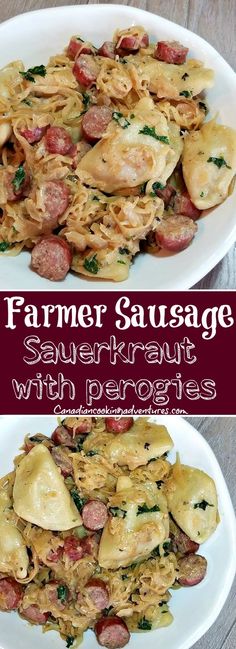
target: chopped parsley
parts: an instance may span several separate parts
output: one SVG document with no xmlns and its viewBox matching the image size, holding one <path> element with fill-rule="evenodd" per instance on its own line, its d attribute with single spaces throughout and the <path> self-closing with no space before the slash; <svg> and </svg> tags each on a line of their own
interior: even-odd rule
<svg viewBox="0 0 236 649">
<path fill-rule="evenodd" d="M 140 630 L 144 630 L 148 631 L 152 629 L 152 623 L 148 620 L 144 617 L 140 619 L 138 623 L 138 627 Z"/>
<path fill-rule="evenodd" d="M 103 610 L 103 614 L 104 616 L 108 616 L 113 607 L 111 606 L 109 607 L 108 607 L 104 609 Z"/>
<path fill-rule="evenodd" d="M 126 265 L 126 262 L 122 260 L 117 260 L 117 263 L 124 265 Z"/>
<path fill-rule="evenodd" d="M 200 197 L 203 198 L 204 197 L 204 193 L 202 190 L 200 193 Z"/>
<path fill-rule="evenodd" d="M 152 188 L 154 192 L 158 191 L 159 190 L 164 190 L 166 186 L 167 185 L 164 185 L 160 182 L 157 181 L 152 184 Z"/>
<path fill-rule="evenodd" d="M 218 157 L 220 158 L 214 157 L 209 157 L 207 161 L 209 163 L 211 162 L 215 164 L 219 169 L 223 167 L 225 167 L 229 169 L 233 168 L 232 167 L 228 165 L 223 157 L 223 156 Z"/>
<path fill-rule="evenodd" d="M 57 594 L 58 600 L 59 598 L 62 603 L 65 603 L 68 597 L 69 591 L 67 586 L 62 584 L 58 586 L 57 590 Z"/>
<path fill-rule="evenodd" d="M 181 78 L 185 81 L 187 77 L 188 79 L 189 75 L 187 72 L 183 74 Z"/>
<path fill-rule="evenodd" d="M 169 541 L 167 541 L 163 543 L 162 546 L 164 553 L 164 557 L 168 556 L 171 548 L 171 542 Z M 160 557 L 160 546 L 157 546 L 157 547 L 153 549 L 152 554 L 153 557 Z"/>
<path fill-rule="evenodd" d="M 179 95 L 188 98 L 192 96 L 192 92 L 187 90 L 184 90 L 180 92 Z"/>
<path fill-rule="evenodd" d="M 162 485 L 163 483 L 164 485 L 164 481 L 163 480 L 159 480 L 157 481 L 156 482 L 157 488 L 160 489 Z"/>
<path fill-rule="evenodd" d="M 15 192 L 16 192 L 20 189 L 25 180 L 26 175 L 25 172 L 24 168 L 22 164 L 20 164 L 13 178 L 12 183 Z"/>
<path fill-rule="evenodd" d="M 128 248 L 125 248 L 119 247 L 119 254 L 123 255 L 125 254 L 129 254 L 129 252 Z"/>
<path fill-rule="evenodd" d="M 99 203 L 100 200 L 95 194 L 92 199 L 94 201 L 98 201 Z"/>
<path fill-rule="evenodd" d="M 205 511 L 208 505 L 210 507 L 214 507 L 214 505 L 213 504 L 209 504 L 207 501 L 203 499 L 201 502 L 197 503 L 194 504 L 194 509 L 198 509 L 197 508 L 201 509 Z"/>
<path fill-rule="evenodd" d="M 200 101 L 199 102 L 199 108 L 205 112 L 207 115 L 208 111 L 208 108 L 206 104 L 204 102 Z"/>
<path fill-rule="evenodd" d="M 76 182 L 78 181 L 78 177 L 77 176 L 73 174 L 69 174 L 67 177 L 69 181 L 70 180 L 72 182 Z"/>
<path fill-rule="evenodd" d="M 10 244 L 8 242 L 4 241 L 0 242 L 0 252 L 4 252 L 10 248 Z"/>
<path fill-rule="evenodd" d="M 91 450 L 87 452 L 86 455 L 87 457 L 91 457 L 97 455 L 98 453 L 99 452 L 95 450 Z"/>
<path fill-rule="evenodd" d="M 81 512 L 86 501 L 86 499 L 82 498 L 81 497 L 78 492 L 75 488 L 73 488 L 70 493 L 71 496 L 79 512 Z"/>
<path fill-rule="evenodd" d="M 68 635 L 66 639 L 66 647 L 69 649 L 69 647 L 71 647 L 74 642 L 74 637 L 69 635 Z"/>
<path fill-rule="evenodd" d="M 126 129 L 130 124 L 130 123 L 124 116 L 121 112 L 115 111 L 112 114 L 112 118 L 124 129 Z"/>
<path fill-rule="evenodd" d="M 148 135 L 161 142 L 167 144 L 169 144 L 169 140 L 167 136 L 159 135 L 156 133 L 154 125 L 153 127 L 149 127 L 148 125 L 144 125 L 144 127 L 140 130 L 139 131 L 140 134 Z"/>
<path fill-rule="evenodd" d="M 87 110 L 89 105 L 91 101 L 91 99 L 90 95 L 86 92 L 85 91 L 82 95 L 83 99 L 82 98 L 82 102 L 85 108 L 85 110 Z"/>
<path fill-rule="evenodd" d="M 140 187 L 140 194 L 143 195 L 144 195 L 146 190 L 147 182 L 144 182 Z"/>
<path fill-rule="evenodd" d="M 109 511 L 113 517 L 115 517 L 122 518 L 122 519 L 126 517 L 127 512 L 126 511 L 121 509 L 118 507 L 111 507 L 110 506 Z"/>
<path fill-rule="evenodd" d="M 154 507 L 149 508 L 145 502 L 143 505 L 139 505 L 138 507 L 137 516 L 142 514 L 145 513 L 149 513 L 156 512 L 160 511 L 160 507 L 157 505 L 152 506 Z"/>
<path fill-rule="evenodd" d="M 135 118 L 135 114 L 133 112 L 130 116 L 130 119 L 134 119 Z"/>
<path fill-rule="evenodd" d="M 126 574 L 122 574 L 121 577 L 122 580 L 124 581 L 128 579 L 128 575 Z"/>
<path fill-rule="evenodd" d="M 150 446 L 150 443 L 146 442 L 145 441 L 144 448 L 146 450 L 148 450 Z"/>
<path fill-rule="evenodd" d="M 35 80 L 34 76 L 37 75 L 44 77 L 46 76 L 46 67 L 43 65 L 39 65 L 41 66 L 36 66 L 32 68 L 29 68 L 27 71 L 21 72 L 20 73 L 24 79 L 25 79 L 34 83 L 36 81 Z"/>
<path fill-rule="evenodd" d="M 31 107 L 32 107 L 32 101 L 27 98 L 26 98 L 22 100 L 22 104 L 23 103 Z"/>
<path fill-rule="evenodd" d="M 97 261 L 97 256 L 96 254 L 89 258 L 85 258 L 83 266 L 89 272 L 93 274 L 97 274 L 99 269 L 99 265 Z"/>
</svg>

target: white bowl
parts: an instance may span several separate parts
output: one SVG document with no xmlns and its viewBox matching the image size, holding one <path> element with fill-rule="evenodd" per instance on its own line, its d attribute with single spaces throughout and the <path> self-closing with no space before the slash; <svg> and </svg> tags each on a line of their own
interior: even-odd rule
<svg viewBox="0 0 236 649">
<path fill-rule="evenodd" d="M 0 66 L 5 66 L 10 60 L 22 58 L 27 67 L 47 62 L 49 56 L 61 51 L 67 43 L 71 35 L 77 32 L 97 45 L 106 39 L 110 39 L 115 29 L 137 24 L 143 24 L 153 39 L 179 40 L 190 48 L 190 55 L 199 59 L 216 71 L 215 87 L 208 94 L 209 102 L 213 114 L 217 114 L 222 123 L 235 127 L 236 76 L 230 67 L 211 45 L 197 35 L 180 26 L 158 16 L 136 8 L 117 5 L 81 5 L 45 9 L 20 15 L 0 24 L 0 39 L 1 45 Z M 47 289 L 58 290 L 62 289 L 99 290 L 179 290 L 191 287 L 212 269 L 225 255 L 236 238 L 235 195 L 207 215 L 202 217 L 198 223 L 198 232 L 190 247 L 178 254 L 155 257 L 147 254 L 140 254 L 135 260 L 127 281 L 118 284 L 105 281 L 88 280 L 70 273 L 63 282 L 51 282 L 38 276 L 29 269 L 30 255 L 27 251 L 15 257 L 0 258 L 0 288 L 9 289 Z"/>
<path fill-rule="evenodd" d="M 229 593 L 233 581 L 236 568 L 236 526 L 233 508 L 225 481 L 218 463 L 209 445 L 196 429 L 181 417 L 175 416 L 153 416 L 152 420 L 166 425 L 174 442 L 174 450 L 170 454 L 170 461 L 174 463 L 176 451 L 180 451 L 181 462 L 203 469 L 215 480 L 219 499 L 219 510 L 221 521 L 212 537 L 200 547 L 200 552 L 207 558 L 208 564 L 207 576 L 203 582 L 191 589 L 185 588 L 172 592 L 170 608 L 174 616 L 174 622 L 168 627 L 151 632 L 146 637 L 142 634 L 132 634 L 129 649 L 142 649 L 146 641 L 150 649 L 171 647 L 171 649 L 189 649 L 211 626 L 219 614 Z M 56 418 L 52 416 L 32 417 L 34 416 L 16 417 L 0 417 L 0 477 L 12 469 L 12 461 L 22 443 L 25 434 L 35 434 L 39 432 L 50 435 L 57 423 Z M 62 649 L 66 645 L 55 632 L 50 632 L 43 635 L 40 627 L 31 626 L 15 613 L 0 613 L 0 642 L 2 649 L 35 649 Z M 99 649 L 95 637 L 92 632 L 85 632 L 82 649 Z"/>
</svg>

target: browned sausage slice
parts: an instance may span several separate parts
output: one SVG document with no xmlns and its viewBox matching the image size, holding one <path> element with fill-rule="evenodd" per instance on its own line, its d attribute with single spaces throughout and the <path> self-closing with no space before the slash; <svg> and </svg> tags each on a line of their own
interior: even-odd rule
<svg viewBox="0 0 236 649">
<path fill-rule="evenodd" d="M 23 586 L 10 577 L 7 577 L 0 580 L 0 611 L 9 611 L 14 610 L 18 608 L 21 602 L 23 595 Z"/>
<path fill-rule="evenodd" d="M 34 247 L 31 254 L 31 268 L 41 276 L 52 281 L 58 281 L 64 279 L 70 268 L 72 260 L 72 256 L 70 248 L 67 242 L 59 237 L 51 234 L 51 235 L 43 237 Z"/>
<path fill-rule="evenodd" d="M 177 41 L 159 41 L 156 45 L 154 56 L 157 59 L 171 64 L 175 64 L 179 65 L 185 63 L 186 59 L 189 49 L 185 47 Z"/>
<path fill-rule="evenodd" d="M 99 644 L 108 648 L 109 649 L 118 649 L 124 647 L 128 643 L 130 638 L 130 634 L 126 624 L 122 619 L 117 616 L 110 617 L 104 617 L 99 619 L 95 625 L 95 633 Z"/>
<path fill-rule="evenodd" d="M 72 475 L 73 473 L 73 465 L 71 460 L 68 456 L 68 453 L 65 448 L 54 446 L 52 449 L 51 454 L 56 464 L 60 469 L 62 474 L 65 478 Z"/>
<path fill-rule="evenodd" d="M 45 612 L 46 613 L 42 613 L 39 608 L 36 604 L 33 604 L 29 606 L 28 607 L 21 610 L 21 616 L 28 620 L 30 622 L 34 624 L 42 625 L 46 623 L 49 616 L 49 613 Z"/>
<path fill-rule="evenodd" d="M 115 59 L 115 46 L 113 42 L 111 41 L 105 41 L 102 45 L 98 50 L 98 54 L 101 56 L 112 59 Z"/>
<path fill-rule="evenodd" d="M 197 230 L 197 226 L 195 222 L 191 219 L 187 217 L 181 215 L 177 215 L 162 221 L 157 227 L 155 234 L 157 244 L 163 248 L 172 252 L 177 252 L 181 251 L 187 247 L 191 242 Z"/>
<path fill-rule="evenodd" d="M 201 214 L 201 210 L 198 209 L 192 202 L 188 193 L 186 192 L 185 192 L 181 194 L 176 194 L 174 201 L 174 210 L 176 214 L 180 214 L 188 217 L 195 221 L 199 218 Z"/>
<path fill-rule="evenodd" d="M 51 436 L 51 438 L 56 446 L 60 446 L 60 445 L 69 447 L 70 448 L 75 448 L 76 444 L 72 438 L 72 434 L 64 425 L 60 425 L 56 427 Z"/>
<path fill-rule="evenodd" d="M 45 142 L 46 148 L 49 153 L 65 155 L 69 154 L 70 150 L 73 146 L 73 143 L 71 137 L 64 127 L 51 126 L 47 129 L 45 137 Z"/>
<path fill-rule="evenodd" d="M 74 536 L 72 535 L 70 536 L 65 538 L 64 545 L 64 552 L 67 557 L 72 561 L 77 561 L 81 559 L 83 557 L 84 553 L 82 546 L 81 548 L 80 540 Z"/>
<path fill-rule="evenodd" d="M 199 544 L 193 541 L 171 520 L 170 529 L 170 534 L 172 549 L 175 553 L 180 552 L 178 553 L 185 554 L 192 554 L 197 552 L 199 548 Z"/>
<path fill-rule="evenodd" d="M 93 49 L 87 44 L 83 42 L 80 38 L 72 37 L 70 40 L 67 50 L 67 54 L 70 58 L 74 59 L 81 54 L 91 54 L 93 53 Z"/>
<path fill-rule="evenodd" d="M 88 142 L 95 142 L 102 138 L 112 118 L 112 109 L 106 106 L 91 106 L 88 110 L 82 119 L 82 131 L 84 136 Z"/>
<path fill-rule="evenodd" d="M 165 189 L 159 189 L 155 187 L 155 183 L 153 183 L 153 189 L 156 195 L 164 201 L 165 208 L 167 208 L 169 205 L 172 198 L 176 193 L 176 191 L 174 187 L 170 184 L 168 184 L 163 188 Z"/>
<path fill-rule="evenodd" d="M 127 432 L 132 426 L 134 421 L 132 417 L 106 417 L 105 421 L 106 429 L 109 433 L 119 434 Z"/>
<path fill-rule="evenodd" d="M 134 52 L 141 48 L 145 48 L 149 46 L 149 37 L 147 33 L 145 31 L 145 33 L 137 35 L 133 34 L 128 34 L 123 36 L 119 41 L 118 49 L 120 50 L 124 50 L 128 53 L 129 52 Z"/>
<path fill-rule="evenodd" d="M 82 518 L 84 526 L 88 529 L 94 531 L 102 529 L 105 525 L 108 519 L 108 514 L 106 505 L 102 501 L 98 500 L 89 500 L 84 506 L 82 510 Z"/>
<path fill-rule="evenodd" d="M 81 54 L 76 60 L 72 69 L 72 71 L 78 83 L 87 88 L 91 87 L 96 81 L 99 71 L 99 67 L 95 60 L 93 56 L 88 54 Z"/>
<path fill-rule="evenodd" d="M 207 562 L 204 556 L 193 554 L 189 554 L 179 560 L 178 564 L 179 572 L 178 581 L 181 586 L 194 586 L 200 583 L 204 578 L 206 574 L 207 568 Z"/>
<path fill-rule="evenodd" d="M 63 552 L 63 546 L 57 546 L 59 547 L 53 550 L 52 548 L 49 552 L 46 558 L 48 562 L 56 563 L 62 558 Z"/>
<path fill-rule="evenodd" d="M 109 593 L 105 582 L 101 579 L 94 577 L 87 582 L 85 587 L 96 608 L 100 611 L 108 607 L 109 603 Z"/>
<path fill-rule="evenodd" d="M 43 187 L 43 191 L 44 203 L 45 210 L 55 222 L 55 226 L 56 228 L 58 218 L 64 213 L 67 208 L 69 204 L 69 190 L 67 186 L 63 181 L 56 180 L 52 180 L 46 182 Z"/>
<path fill-rule="evenodd" d="M 45 127 L 35 127 L 31 129 L 21 129 L 20 134 L 27 140 L 29 144 L 33 144 L 40 141 L 45 133 L 46 129 L 46 125 Z"/>
</svg>

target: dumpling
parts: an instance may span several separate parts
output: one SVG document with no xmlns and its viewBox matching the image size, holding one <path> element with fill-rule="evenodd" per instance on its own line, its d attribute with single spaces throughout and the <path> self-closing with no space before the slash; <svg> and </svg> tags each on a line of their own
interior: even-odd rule
<svg viewBox="0 0 236 649">
<path fill-rule="evenodd" d="M 57 467 L 48 449 L 44 445 L 40 444 L 32 449 L 21 461 L 16 470 L 16 476 L 13 491 L 13 507 L 18 516 L 44 529 L 58 531 L 67 530 L 83 524 L 80 515 L 65 485 L 64 480 Z"/>
<path fill-rule="evenodd" d="M 109 569 L 116 569 L 122 566 L 126 566 L 134 562 L 147 558 L 155 547 L 164 542 L 169 537 L 169 522 L 166 498 L 157 488 L 155 484 L 150 482 L 140 485 L 134 485 L 129 478 L 122 477 L 118 479 L 118 492 L 109 500 L 108 507 L 111 515 L 108 520 L 103 531 L 99 547 L 98 563 L 101 567 Z"/>
<path fill-rule="evenodd" d="M 232 179 L 236 172 L 236 131 L 229 127 L 218 124 L 213 120 L 202 126 L 199 131 L 194 131 L 187 136 L 184 141 L 183 162 L 183 173 L 185 182 L 192 201 L 200 211 L 209 208 L 221 203 L 227 197 Z"/>
<path fill-rule="evenodd" d="M 172 468 L 171 474 L 166 483 L 165 493 L 166 493 L 169 510 L 179 527 L 194 541 L 200 544 L 206 541 L 216 529 L 218 522 L 218 504 L 215 484 L 212 478 L 204 472 L 199 469 L 180 464 L 178 461 Z"/>
<path fill-rule="evenodd" d="M 131 430 L 121 435 L 118 435 L 107 444 L 105 451 L 106 456 L 114 463 L 116 463 L 120 466 L 128 466 L 131 471 L 139 466 L 146 465 L 152 459 L 160 457 L 167 452 L 173 447 L 173 442 L 165 426 L 159 425 L 143 419 L 139 419 L 134 422 Z"/>
<path fill-rule="evenodd" d="M 116 113 L 118 122 L 113 118 L 104 137 L 83 157 L 78 166 L 80 180 L 85 183 L 109 193 L 128 187 L 135 187 L 151 179 L 158 180 L 164 184 L 176 166 L 182 152 L 182 140 L 180 136 L 179 129 L 176 125 L 169 126 L 165 116 L 156 108 L 152 99 L 140 99 L 132 114 L 122 121 L 121 113 Z"/>
<path fill-rule="evenodd" d="M 213 70 L 205 68 L 202 63 L 196 60 L 190 59 L 183 65 L 176 65 L 163 62 L 157 60 L 151 56 L 136 56 L 131 55 L 126 59 L 137 68 L 136 73 L 136 85 L 141 89 L 144 85 L 152 93 L 156 94 L 158 98 L 177 99 L 180 97 L 194 97 L 200 93 L 205 89 L 213 87 L 214 81 L 214 74 Z"/>
<path fill-rule="evenodd" d="M 27 576 L 27 572 L 29 563 L 27 548 L 22 535 L 13 523 L 5 516 L 0 519 L 0 572 L 7 573 L 11 573 L 19 579 L 23 579 Z"/>
</svg>

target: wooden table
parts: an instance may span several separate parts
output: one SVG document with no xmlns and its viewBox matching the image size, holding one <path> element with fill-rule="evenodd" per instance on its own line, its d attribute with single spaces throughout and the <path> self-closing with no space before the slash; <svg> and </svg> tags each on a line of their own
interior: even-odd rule
<svg viewBox="0 0 236 649">
<path fill-rule="evenodd" d="M 104 4 L 122 4 L 138 7 L 160 15 L 185 26 L 208 40 L 224 57 L 235 70 L 236 67 L 236 44 L 235 33 L 236 11 L 236 0 L 122 0 L 114 2 L 110 0 L 104 0 Z M 199 282 L 193 287 L 197 289 L 236 289 L 236 242 L 223 260 Z M 0 22 L 22 12 L 53 6 L 80 4 L 102 4 L 99 0 L 44 0 L 0 0 Z"/>
</svg>

